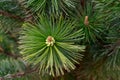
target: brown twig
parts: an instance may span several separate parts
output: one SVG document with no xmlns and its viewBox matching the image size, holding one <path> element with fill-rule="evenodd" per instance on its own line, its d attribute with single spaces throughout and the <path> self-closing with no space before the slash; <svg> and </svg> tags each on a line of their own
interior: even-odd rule
<svg viewBox="0 0 120 80">
<path fill-rule="evenodd" d="M 28 71 L 15 73 L 16 74 L 8 74 L 2 77 L 0 77 L 0 80 L 4 80 L 9 79 L 19 78 L 23 76 L 25 76 L 29 74 L 33 73 L 37 71 L 37 68 L 31 70 L 30 68 Z"/>
<path fill-rule="evenodd" d="M 22 57 L 20 56 L 22 55 L 18 55 L 11 53 L 5 52 L 4 50 L 0 45 L 0 53 L 4 53 L 4 55 L 9 56 L 15 59 Z"/>
<path fill-rule="evenodd" d="M 3 48 L 0 46 L 0 53 L 5 51 L 3 49 Z"/>
<path fill-rule="evenodd" d="M 21 21 L 24 21 L 24 18 L 21 18 L 21 17 L 7 12 L 2 10 L 0 10 L 0 15 L 1 15 L 15 19 L 17 19 Z"/>
<path fill-rule="evenodd" d="M 12 53 L 3 53 L 6 55 L 15 59 L 22 57 L 21 55 L 17 55 Z"/>
</svg>

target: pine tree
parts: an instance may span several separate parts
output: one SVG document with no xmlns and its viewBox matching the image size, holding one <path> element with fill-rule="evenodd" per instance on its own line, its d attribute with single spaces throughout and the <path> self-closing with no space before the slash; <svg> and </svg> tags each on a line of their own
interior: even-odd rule
<svg viewBox="0 0 120 80">
<path fill-rule="evenodd" d="M 119 77 L 120 71 L 120 0 L 0 0 L 0 80 L 120 80 L 120 75 Z"/>
</svg>

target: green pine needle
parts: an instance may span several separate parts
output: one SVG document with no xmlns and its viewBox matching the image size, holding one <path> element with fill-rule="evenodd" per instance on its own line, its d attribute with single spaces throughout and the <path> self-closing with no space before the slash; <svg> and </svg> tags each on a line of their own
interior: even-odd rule
<svg viewBox="0 0 120 80">
<path fill-rule="evenodd" d="M 82 30 L 74 30 L 75 26 L 74 22 L 63 20 L 61 17 L 60 20 L 52 24 L 52 21 L 48 19 L 44 16 L 45 17 L 41 16 L 40 15 L 40 19 L 38 23 L 34 25 L 28 23 L 24 24 L 24 28 L 22 32 L 21 31 L 22 36 L 20 38 L 20 44 L 21 44 L 19 48 L 21 49 L 21 53 L 26 61 L 34 65 L 34 66 L 39 65 L 39 71 L 43 73 L 48 73 L 49 75 L 56 76 L 63 75 L 64 73 L 64 71 L 68 71 L 68 72 L 74 69 L 75 69 L 75 65 L 76 63 L 78 64 L 82 57 L 83 55 L 79 53 L 82 52 L 83 52 L 85 48 L 85 46 L 75 45 L 75 41 L 77 40 L 78 41 L 84 37 L 81 36 L 85 34 L 82 33 Z M 72 31 L 72 35 L 71 33 Z"/>
</svg>

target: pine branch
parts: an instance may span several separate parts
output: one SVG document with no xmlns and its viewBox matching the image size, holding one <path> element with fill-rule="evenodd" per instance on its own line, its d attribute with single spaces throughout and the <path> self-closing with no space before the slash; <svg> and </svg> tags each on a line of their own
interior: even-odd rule
<svg viewBox="0 0 120 80">
<path fill-rule="evenodd" d="M 20 6 L 21 7 L 23 11 L 26 11 L 24 12 L 25 14 L 24 18 L 23 18 L 20 16 L 13 14 L 10 13 L 3 10 L 0 10 L 0 15 L 8 17 L 19 20 L 20 21 L 24 22 L 24 21 L 32 23 L 30 22 L 33 21 L 33 14 L 30 9 L 29 9 L 25 6 L 27 5 L 25 1 L 23 0 L 24 1 L 20 0 L 22 1 L 18 1 Z"/>
<path fill-rule="evenodd" d="M 22 55 L 18 55 L 11 53 L 6 53 L 4 54 L 15 59 L 22 57 L 20 56 Z"/>
<path fill-rule="evenodd" d="M 120 47 L 120 39 L 118 39 L 115 43 L 110 45 L 110 48 L 108 54 L 107 52 L 108 56 L 112 55 L 112 51 L 113 53 L 119 45 Z"/>
<path fill-rule="evenodd" d="M 17 19 L 23 22 L 24 20 L 24 18 L 21 18 L 21 17 L 7 12 L 2 10 L 0 10 L 0 15 L 1 15 L 15 19 Z"/>
<path fill-rule="evenodd" d="M 15 73 L 16 74 L 8 74 L 2 77 L 0 77 L 0 80 L 4 80 L 9 79 L 19 78 L 27 75 L 32 73 L 37 72 L 37 68 L 33 69 L 29 69 L 28 71 Z"/>
<path fill-rule="evenodd" d="M 104 47 L 108 49 L 109 49 L 109 50 L 103 58 L 99 61 L 96 63 L 99 63 L 97 66 L 95 62 L 93 65 L 95 66 L 95 64 L 98 69 L 101 65 L 102 67 L 102 65 L 107 59 L 107 58 L 113 54 L 114 54 L 114 51 L 118 48 L 116 47 L 120 46 L 120 39 L 119 39 L 113 44 L 111 44 L 107 46 Z"/>
<path fill-rule="evenodd" d="M 30 22 L 34 20 L 33 14 L 31 10 L 28 8 L 25 0 L 18 0 L 20 7 L 24 10 L 26 15 L 24 19 L 25 21 Z"/>
<path fill-rule="evenodd" d="M 20 56 L 22 55 L 18 55 L 11 53 L 5 52 L 3 48 L 0 46 L 0 53 L 4 53 L 6 55 L 15 59 L 22 57 Z"/>
</svg>

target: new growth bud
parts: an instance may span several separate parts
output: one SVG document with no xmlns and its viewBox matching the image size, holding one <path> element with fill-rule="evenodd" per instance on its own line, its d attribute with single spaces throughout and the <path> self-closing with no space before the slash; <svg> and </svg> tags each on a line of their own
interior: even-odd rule
<svg viewBox="0 0 120 80">
<path fill-rule="evenodd" d="M 54 38 L 52 36 L 48 36 L 46 40 L 47 47 L 48 46 L 53 46 L 55 42 Z"/>
<path fill-rule="evenodd" d="M 88 16 L 85 16 L 84 24 L 86 25 L 90 25 L 89 24 Z"/>
</svg>

